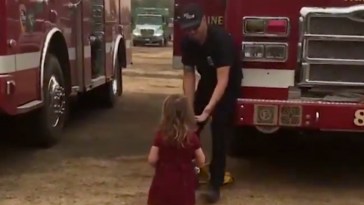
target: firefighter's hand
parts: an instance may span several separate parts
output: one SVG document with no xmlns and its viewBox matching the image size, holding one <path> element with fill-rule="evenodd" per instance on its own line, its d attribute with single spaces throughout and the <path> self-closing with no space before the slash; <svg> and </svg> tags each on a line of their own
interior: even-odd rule
<svg viewBox="0 0 364 205">
<path fill-rule="evenodd" d="M 201 114 L 202 115 L 199 115 L 195 116 L 196 121 L 199 122 L 205 122 L 210 116 L 210 112 L 208 110 L 204 110 Z"/>
<path fill-rule="evenodd" d="M 209 115 L 205 113 L 200 114 L 202 115 L 195 116 L 197 122 L 204 122 L 208 119 Z"/>
</svg>

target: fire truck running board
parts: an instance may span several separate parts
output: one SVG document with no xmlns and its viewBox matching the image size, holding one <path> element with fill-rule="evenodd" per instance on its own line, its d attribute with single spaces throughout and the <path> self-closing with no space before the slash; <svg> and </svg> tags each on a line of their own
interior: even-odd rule
<svg viewBox="0 0 364 205">
<path fill-rule="evenodd" d="M 17 114 L 20 114 L 25 113 L 30 111 L 41 107 L 42 103 L 42 101 L 40 100 L 35 100 L 25 104 L 18 107 L 17 108 Z"/>
<path fill-rule="evenodd" d="M 71 96 L 77 95 L 80 90 L 80 87 L 78 86 L 72 86 L 71 92 Z"/>
<path fill-rule="evenodd" d="M 91 83 L 88 87 L 87 85 L 87 90 L 90 90 L 94 88 L 102 85 L 105 84 L 106 80 L 106 77 L 104 76 L 101 76 L 97 77 L 91 80 Z"/>
</svg>

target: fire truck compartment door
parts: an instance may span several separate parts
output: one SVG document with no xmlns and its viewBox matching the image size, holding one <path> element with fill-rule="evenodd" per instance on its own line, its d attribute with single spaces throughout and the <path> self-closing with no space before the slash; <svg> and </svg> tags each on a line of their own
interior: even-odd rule
<svg viewBox="0 0 364 205">
<path fill-rule="evenodd" d="M 78 51 L 77 56 L 78 61 L 77 66 L 79 69 L 79 81 L 80 87 L 84 88 L 87 90 L 89 90 L 96 86 L 104 84 L 105 80 L 105 50 L 106 48 L 104 34 L 104 0 L 73 0 L 82 3 L 78 8 L 81 15 L 75 15 L 74 24 L 76 28 L 76 45 Z"/>
<path fill-rule="evenodd" d="M 82 90 L 83 92 L 85 83 L 84 82 L 84 67 L 85 65 L 83 60 L 84 58 L 84 47 L 82 29 L 83 22 L 82 19 L 82 8 L 81 6 L 83 2 L 82 0 L 71 0 L 67 5 L 67 6 L 71 13 L 73 25 L 72 26 L 73 39 L 75 47 L 75 53 L 76 57 L 74 67 L 78 69 L 75 72 L 77 76 L 77 85 L 79 88 L 81 92 Z"/>
<path fill-rule="evenodd" d="M 84 60 L 90 60 L 90 69 L 92 81 L 93 84 L 97 83 L 98 79 L 102 82 L 105 78 L 105 48 L 106 50 L 105 40 L 104 25 L 105 27 L 104 18 L 104 0 L 90 0 L 91 11 L 90 16 L 91 21 L 88 25 L 91 27 L 87 29 L 89 32 L 89 40 L 90 46 L 91 58 Z"/>
</svg>

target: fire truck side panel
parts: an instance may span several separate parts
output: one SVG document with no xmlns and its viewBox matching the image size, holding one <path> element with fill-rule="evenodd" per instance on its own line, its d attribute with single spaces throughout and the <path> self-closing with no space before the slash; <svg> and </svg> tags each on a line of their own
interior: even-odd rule
<svg viewBox="0 0 364 205">
<path fill-rule="evenodd" d="M 243 66 L 244 78 L 242 82 L 242 92 L 237 104 L 237 124 L 251 126 L 260 126 L 260 130 L 263 131 L 263 127 L 295 127 L 335 131 L 364 131 L 364 105 L 359 103 L 346 103 L 322 101 L 302 99 L 289 99 L 289 87 L 296 87 L 296 76 L 301 68 L 297 60 L 301 60 L 299 54 L 300 49 L 298 45 L 300 41 L 299 24 L 300 11 L 302 7 L 335 7 L 350 6 L 361 2 L 356 1 L 332 0 L 315 1 L 311 0 L 299 1 L 289 1 L 285 2 L 273 0 L 267 0 L 263 2 L 240 0 L 231 0 L 227 2 L 226 19 L 225 24 L 228 31 L 232 33 L 235 43 L 242 48 L 242 43 L 266 43 L 268 42 L 279 43 L 283 42 L 288 44 L 288 57 L 286 61 L 282 62 L 264 62 L 264 60 L 248 61 L 244 61 Z M 273 17 L 289 18 L 289 31 L 288 36 L 277 37 L 265 36 L 249 36 L 243 33 L 243 18 L 249 17 L 260 18 Z M 271 6 L 261 6 L 262 4 Z M 269 128 L 265 131 L 269 132 Z"/>
<path fill-rule="evenodd" d="M 209 1 L 203 0 L 175 0 L 175 14 L 174 18 L 176 22 L 176 20 L 179 14 L 179 10 L 183 8 L 183 6 L 191 2 L 196 2 L 198 3 L 203 7 L 209 24 L 215 24 L 222 25 L 223 27 L 224 22 L 225 4 L 225 0 L 207 0 Z M 181 59 L 180 46 L 179 44 L 183 34 L 180 29 L 177 22 L 173 29 L 174 29 L 173 58 L 173 67 L 177 69 L 178 69 L 182 68 Z"/>
<path fill-rule="evenodd" d="M 15 67 L 15 56 L 13 55 L 11 56 L 7 55 L 8 53 L 6 37 L 7 37 L 7 17 L 6 19 L 7 13 L 7 8 L 6 1 L 4 0 L 0 0 L 0 25 L 2 25 L 0 35 L 0 108 L 6 112 L 15 112 L 14 106 L 10 106 L 10 104 L 15 99 L 9 98 L 10 97 L 5 94 L 6 92 L 5 84 L 7 80 L 11 80 L 10 77 L 5 74 L 9 69 L 14 69 Z"/>
<path fill-rule="evenodd" d="M 26 1 L 16 2 L 18 1 L 7 1 L 6 7 L 7 11 L 6 16 L 6 24 L 3 24 L 5 28 L 3 34 L 7 34 L 0 39 L 7 42 L 6 47 L 2 47 L 1 51 L 5 54 L 2 58 L 4 63 L 1 66 L 0 74 L 7 74 L 8 80 L 2 84 L 4 90 L 6 85 L 6 93 L 4 99 L 12 99 L 7 101 L 1 99 L 3 106 L 11 109 L 3 109 L 9 114 L 14 114 L 26 112 L 31 109 L 37 107 L 41 104 L 41 96 L 40 89 L 42 85 L 40 79 L 42 75 L 44 55 L 47 49 L 50 49 L 50 45 L 54 32 L 49 32 L 55 25 L 56 21 L 60 21 L 60 25 L 66 37 L 69 30 L 65 21 L 71 22 L 67 17 L 68 9 L 65 9 L 63 2 L 45 4 L 44 2 Z M 66 44 L 63 39 L 63 44 L 57 44 L 59 50 L 65 54 L 62 60 L 66 68 L 68 64 L 68 53 Z"/>
<path fill-rule="evenodd" d="M 6 40 L 7 30 L 6 24 L 7 19 L 6 18 L 7 13 L 6 8 L 6 0 L 0 0 L 0 25 L 3 25 L 1 29 L 2 29 L 2 32 L 0 32 L 0 55 L 5 55 L 7 52 Z M 0 62 L 0 68 L 1 70 L 3 65 L 2 63 L 3 59 L 1 59 Z"/>
<path fill-rule="evenodd" d="M 0 110 L 8 114 L 13 115 L 27 112 L 42 105 L 43 95 L 41 91 L 43 86 L 44 65 L 46 54 L 51 52 L 58 58 L 62 67 L 68 89 L 72 89 L 72 93 L 82 92 L 104 84 L 113 73 L 115 62 L 119 59 L 121 67 L 126 67 L 131 61 L 130 32 L 130 0 L 115 0 L 111 1 L 97 0 L 88 0 L 32 1 L 28 0 L 20 1 L 10 1 L 0 0 L 0 21 L 2 28 L 0 35 Z M 90 43 L 95 41 L 92 36 L 101 37 L 101 43 L 93 50 Z"/>
<path fill-rule="evenodd" d="M 39 87 L 38 85 L 39 79 L 39 70 L 40 60 L 33 60 L 36 59 L 40 59 L 41 54 L 40 52 L 44 36 L 45 29 L 44 25 L 45 13 L 38 3 L 27 1 L 21 4 L 16 1 L 7 1 L 7 24 L 8 22 L 7 37 L 8 41 L 14 41 L 13 45 L 9 47 L 8 53 L 8 57 L 14 59 L 15 66 L 10 64 L 7 67 L 7 71 L 4 72 L 11 74 L 14 79 L 16 87 L 14 95 L 14 101 L 18 106 L 37 99 Z"/>
<path fill-rule="evenodd" d="M 0 112 L 4 111 L 14 113 L 15 111 L 15 107 L 13 106 L 14 102 L 15 99 L 6 94 L 6 89 L 5 85 L 8 80 L 12 80 L 14 79 L 10 76 L 6 74 L 10 71 L 16 70 L 15 69 L 15 55 L 10 55 L 8 50 L 7 35 L 7 30 L 9 29 L 7 25 L 8 24 L 7 13 L 7 2 L 4 0 L 0 0 L 0 23 L 1 27 L 0 38 L 0 109 L 1 107 Z"/>
</svg>

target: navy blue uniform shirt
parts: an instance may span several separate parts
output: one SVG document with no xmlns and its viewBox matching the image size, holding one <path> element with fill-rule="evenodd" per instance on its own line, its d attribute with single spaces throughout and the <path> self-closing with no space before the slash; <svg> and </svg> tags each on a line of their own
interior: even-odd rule
<svg viewBox="0 0 364 205">
<path fill-rule="evenodd" d="M 217 83 L 217 69 L 226 66 L 230 66 L 229 79 L 227 87 L 225 91 L 223 99 L 230 100 L 238 98 L 242 77 L 243 79 L 242 69 L 239 56 L 239 51 L 235 48 L 233 40 L 231 35 L 225 31 L 222 27 L 214 25 L 208 25 L 208 31 L 207 38 L 204 44 L 201 45 L 185 36 L 181 41 L 182 63 L 186 66 L 196 68 L 201 77 L 198 87 L 197 92 L 200 98 L 209 99 L 213 92 Z"/>
</svg>

